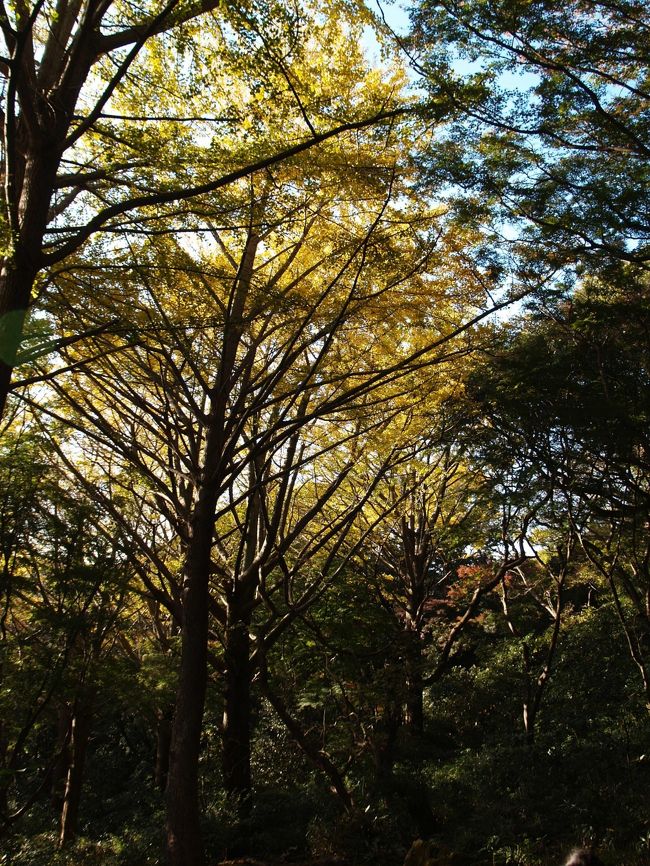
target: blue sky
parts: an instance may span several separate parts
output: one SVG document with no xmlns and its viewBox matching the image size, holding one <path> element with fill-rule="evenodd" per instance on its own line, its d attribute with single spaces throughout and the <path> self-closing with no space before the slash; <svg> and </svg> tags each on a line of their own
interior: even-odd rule
<svg viewBox="0 0 650 866">
<path fill-rule="evenodd" d="M 389 2 L 389 0 L 370 0 L 369 4 L 371 9 L 380 11 L 383 15 L 388 24 L 398 35 L 402 35 L 406 34 L 409 28 L 409 18 L 406 4 L 397 0 L 397 2 Z"/>
</svg>

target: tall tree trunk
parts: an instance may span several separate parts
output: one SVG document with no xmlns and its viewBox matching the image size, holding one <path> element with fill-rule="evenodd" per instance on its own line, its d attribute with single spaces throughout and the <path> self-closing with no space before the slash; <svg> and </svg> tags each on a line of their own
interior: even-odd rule
<svg viewBox="0 0 650 866">
<path fill-rule="evenodd" d="M 173 706 L 166 706 L 157 712 L 156 739 L 156 751 L 154 775 L 154 780 L 156 787 L 163 791 L 166 789 L 169 767 L 169 759 L 172 734 Z"/>
<path fill-rule="evenodd" d="M 422 649 L 420 635 L 414 630 L 408 633 L 407 638 L 406 661 L 406 686 L 407 690 L 405 722 L 408 728 L 415 733 L 422 733 L 424 729 L 422 662 Z"/>
<path fill-rule="evenodd" d="M 8 798 L 9 774 L 5 777 L 4 773 L 0 773 L 0 818 L 8 816 Z M 6 770 L 8 747 L 8 740 L 4 723 L 0 719 L 0 770 Z"/>
<path fill-rule="evenodd" d="M 252 802 L 251 753 L 251 696 L 252 674 L 250 659 L 250 610 L 243 618 L 236 617 L 227 626 L 225 641 L 224 707 L 222 736 L 223 747 L 222 756 L 225 792 L 242 817 L 249 816 Z"/>
<path fill-rule="evenodd" d="M 40 141 L 32 144 L 31 151 L 14 171 L 9 184 L 14 187 L 15 199 L 9 205 L 14 221 L 11 253 L 3 257 L 0 269 L 0 418 L 4 412 L 27 314 L 36 277 L 42 266 L 42 250 L 43 238 L 48 221 L 48 214 L 61 154 L 55 143 L 56 133 L 52 130 L 44 135 Z"/>
<path fill-rule="evenodd" d="M 211 408 L 201 475 L 203 480 L 193 512 L 184 572 L 181 633 L 181 661 L 172 732 L 167 790 L 167 851 L 170 866 L 203 866 L 205 859 L 201 836 L 198 788 L 198 769 L 203 716 L 207 683 L 208 616 L 212 547 L 215 515 L 220 483 L 226 459 L 224 451 L 228 396 L 234 384 L 233 373 L 237 352 L 243 329 L 243 310 L 250 283 L 255 255 L 259 239 L 251 233 L 247 240 L 234 290 L 229 320 L 225 325 L 220 367 L 210 399 Z"/>
<path fill-rule="evenodd" d="M 170 866 L 203 866 L 205 860 L 201 835 L 198 790 L 198 773 L 200 745 L 207 679 L 208 610 L 210 555 L 214 506 L 210 507 L 209 497 L 204 496 L 197 506 L 198 515 L 186 565 L 181 634 L 182 647 L 179 679 L 172 730 L 167 787 L 167 847 Z"/>
<path fill-rule="evenodd" d="M 224 647 L 224 709 L 222 731 L 222 759 L 225 791 L 228 799 L 242 818 L 249 817 L 252 806 L 251 740 L 252 715 L 251 694 L 253 676 L 250 629 L 256 594 L 260 579 L 259 566 L 255 564 L 261 530 L 260 521 L 260 496 L 258 484 L 262 476 L 263 456 L 258 452 L 249 463 L 249 493 L 246 516 L 246 527 L 243 539 L 243 568 L 234 578 L 233 584 L 227 594 L 227 608 Z"/>
<path fill-rule="evenodd" d="M 90 731 L 91 717 L 90 705 L 84 701 L 79 701 L 75 708 L 71 723 L 69 752 L 70 756 L 70 763 L 68 769 L 61 818 L 59 845 L 61 848 L 74 838 L 77 832 L 79 808 L 83 784 L 83 774 Z"/>
<path fill-rule="evenodd" d="M 559 587 L 556 611 L 551 639 L 546 654 L 545 665 L 533 684 L 531 680 L 531 657 L 528 645 L 524 644 L 524 657 L 528 681 L 527 697 L 523 705 L 523 718 L 527 744 L 532 747 L 536 736 L 536 727 L 538 716 L 545 690 L 552 674 L 555 654 L 558 646 L 561 625 L 563 600 L 562 595 L 562 582 Z"/>
<path fill-rule="evenodd" d="M 61 814 L 63 808 L 65 796 L 66 777 L 72 760 L 70 737 L 71 739 L 72 710 L 71 706 L 64 702 L 59 706 L 57 722 L 56 759 L 52 769 L 49 785 L 50 791 L 50 799 L 52 808 Z"/>
<path fill-rule="evenodd" d="M 11 380 L 18 350 L 23 333 L 24 325 L 36 272 L 36 268 L 29 261 L 21 261 L 22 257 L 18 256 L 13 260 L 4 259 L 0 272 L 0 418 L 3 415 L 11 385 Z"/>
<path fill-rule="evenodd" d="M 393 788 L 393 772 L 396 755 L 397 736 L 401 723 L 400 708 L 389 701 L 387 706 L 379 710 L 372 743 L 376 782 L 378 789 L 383 792 L 391 792 Z"/>
</svg>

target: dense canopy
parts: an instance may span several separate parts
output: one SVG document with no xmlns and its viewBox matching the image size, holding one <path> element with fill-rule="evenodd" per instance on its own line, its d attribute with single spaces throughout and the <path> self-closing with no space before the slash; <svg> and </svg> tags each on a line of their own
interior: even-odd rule
<svg viewBox="0 0 650 866">
<path fill-rule="evenodd" d="M 650 732 L 650 279 L 649 275 L 650 15 L 640 0 L 422 0 L 408 10 L 355 0 L 231 2 L 84 0 L 21 0 L 1 7 L 0 543 L 0 863 L 211 866 L 222 861 L 402 866 L 468 865 L 552 866 L 574 846 L 597 849 L 605 864 L 647 864 Z"/>
</svg>

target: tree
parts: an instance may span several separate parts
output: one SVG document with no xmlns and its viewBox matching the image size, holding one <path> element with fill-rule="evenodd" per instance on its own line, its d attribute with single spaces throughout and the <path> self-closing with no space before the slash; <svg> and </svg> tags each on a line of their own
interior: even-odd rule
<svg viewBox="0 0 650 866">
<path fill-rule="evenodd" d="M 578 539 L 584 553 L 608 584 L 631 657 L 641 676 L 646 699 L 648 694 L 648 665 L 645 644 L 648 631 L 646 548 L 644 527 L 648 513 L 647 419 L 648 337 L 647 283 L 630 268 L 625 288 L 586 277 L 580 290 L 565 300 L 543 307 L 523 318 L 485 368 L 487 376 L 477 375 L 472 389 L 495 429 L 518 444 L 517 462 L 525 452 L 538 481 L 556 501 L 555 526 L 563 525 Z"/>
<path fill-rule="evenodd" d="M 466 196 L 458 198 L 458 209 L 468 218 L 488 209 L 496 215 L 494 242 L 515 249 L 523 272 L 539 272 L 552 265 L 571 277 L 576 269 L 620 268 L 624 262 L 647 269 L 650 236 L 645 200 L 648 182 L 650 96 L 647 63 L 648 42 L 647 9 L 637 0 L 618 2 L 521 3 L 425 2 L 418 6 L 414 16 L 414 44 L 423 51 L 418 69 L 434 88 L 442 87 L 463 113 L 463 120 L 432 150 L 427 166 L 432 177 L 444 176 L 462 188 Z M 460 59 L 474 64 L 472 73 L 448 75 L 449 63 L 461 70 Z M 514 229 L 504 235 L 503 223 L 514 223 Z"/>
<path fill-rule="evenodd" d="M 3 10 L 1 24 L 7 55 L 3 61 L 4 233 L 0 293 L 0 413 L 4 408 L 27 314 L 39 275 L 75 254 L 98 230 L 112 232 L 126 214 L 130 219 L 147 218 L 153 208 L 188 201 L 226 187 L 337 136 L 400 115 L 404 110 L 381 97 L 350 116 L 345 99 L 336 103 L 326 94 L 306 93 L 314 82 L 303 84 L 291 62 L 303 54 L 302 27 L 316 25 L 312 9 L 296 15 L 281 2 L 266 4 L 255 11 L 230 5 L 227 14 L 218 2 L 184 3 L 172 0 L 160 8 L 134 9 L 94 0 L 89 4 L 65 1 Z M 213 81 L 203 73 L 222 58 L 225 66 L 252 48 L 257 71 L 232 69 L 239 82 L 239 100 L 219 92 L 219 101 L 240 106 L 233 116 L 213 117 L 205 111 L 206 95 L 212 105 L 216 99 L 202 89 L 199 116 L 188 116 L 187 106 L 197 86 L 225 88 L 224 78 Z M 289 112 L 281 127 L 252 148 L 247 145 L 247 130 L 258 124 L 259 95 L 270 76 L 275 92 L 280 78 L 291 97 L 282 101 Z M 159 98 L 162 67 L 179 70 L 173 84 L 185 83 L 182 89 L 167 88 L 166 113 L 161 116 L 130 106 L 128 115 L 110 109 L 133 90 L 134 75 Z M 224 139 L 243 145 L 236 149 L 201 143 L 201 126 L 190 135 L 178 133 L 193 122 L 225 127 Z M 193 157 L 185 170 L 172 160 L 161 174 L 160 149 L 169 145 L 178 154 L 177 139 L 188 143 Z M 139 135 L 140 123 L 159 125 L 161 138 Z M 191 87 L 184 72 L 195 60 L 199 74 Z M 347 14 L 345 4 L 335 10 L 340 19 Z M 202 64 L 206 49 L 211 55 L 210 64 Z M 248 100 L 240 95 L 248 89 Z"/>
<path fill-rule="evenodd" d="M 87 363 L 78 342 L 68 350 L 67 373 L 53 380 L 54 388 L 74 411 L 70 421 L 100 444 L 109 479 L 115 459 L 136 470 L 144 485 L 127 491 L 141 501 L 135 512 L 153 515 L 159 541 L 122 520 L 143 557 L 149 558 L 163 578 L 162 587 L 147 583 L 153 595 L 167 605 L 180 624 L 183 653 L 168 785 L 171 846 L 177 859 L 200 857 L 197 791 L 198 756 L 207 670 L 211 615 L 223 637 L 227 711 L 224 746 L 227 783 L 233 794 L 249 790 L 247 696 L 255 669 L 251 664 L 251 616 L 263 601 L 278 621 L 257 643 L 260 659 L 269 643 L 326 584 L 344 551 L 342 543 L 369 493 L 360 489 L 328 510 L 357 461 L 359 444 L 391 422 L 404 404 L 408 390 L 404 380 L 411 368 L 445 361 L 445 345 L 471 326 L 466 322 L 438 322 L 412 337 L 410 322 L 430 316 L 432 288 L 420 283 L 419 271 L 439 241 L 427 231 L 437 214 L 403 214 L 400 199 L 407 191 L 394 166 L 369 177 L 363 200 L 356 197 L 362 187 L 358 179 L 331 198 L 331 172 L 326 162 L 318 188 L 315 177 L 302 193 L 292 169 L 241 192 L 248 197 L 248 226 L 215 231 L 213 260 L 200 261 L 169 241 L 153 244 L 131 276 L 144 303 L 135 308 L 120 296 L 121 277 L 111 287 L 102 273 L 84 277 L 99 283 L 112 313 L 120 312 L 120 327 L 88 338 L 85 348 L 95 359 Z M 167 532 L 185 568 L 183 585 L 161 560 L 159 550 Z M 296 596 L 305 565 L 316 555 L 323 561 Z M 323 478 L 309 487 L 302 475 L 319 460 Z M 101 501 L 119 520 L 115 497 Z M 370 490 L 386 470 L 378 460 Z M 400 448 L 387 451 L 387 466 L 400 456 Z M 450 287 L 442 280 L 441 313 Z M 84 314 L 106 316 L 95 305 Z M 321 462 L 332 454 L 330 470 Z M 310 494 L 302 506 L 295 497 Z M 284 593 L 282 606 L 273 597 Z"/>
<path fill-rule="evenodd" d="M 536 734 L 536 728 L 544 694 L 551 678 L 558 647 L 565 606 L 566 586 L 575 539 L 574 531 L 570 527 L 566 538 L 561 539 L 554 550 L 539 550 L 539 539 L 534 540 L 532 568 L 519 567 L 504 578 L 500 587 L 502 608 L 509 631 L 520 642 L 525 683 L 522 704 L 522 715 L 527 744 L 533 744 Z M 521 602 L 531 600 L 534 604 L 532 627 L 530 621 L 531 613 L 525 604 L 521 605 L 523 624 L 518 624 L 512 605 L 512 600 Z M 540 614 L 543 624 L 547 622 L 546 617 L 550 617 L 550 634 L 541 646 L 537 634 L 540 629 Z"/>
<path fill-rule="evenodd" d="M 6 432 L 0 458 L 4 494 L 0 508 L 0 534 L 3 554 L 0 674 L 2 678 L 1 831 L 7 831 L 49 788 L 61 818 L 61 845 L 75 836 L 83 779 L 83 768 L 91 722 L 96 673 L 122 614 L 130 570 L 113 527 L 98 507 L 73 487 L 45 449 L 45 442 L 25 414 L 22 430 Z M 58 736 L 52 741 L 53 716 L 59 723 Z"/>
<path fill-rule="evenodd" d="M 422 455 L 421 464 L 391 474 L 386 483 L 388 495 L 394 502 L 395 517 L 390 522 L 382 521 L 373 535 L 376 550 L 371 557 L 364 551 L 367 576 L 382 604 L 395 620 L 403 642 L 406 705 L 405 722 L 413 731 L 422 733 L 424 726 L 423 695 L 426 672 L 425 647 L 431 643 L 432 620 L 448 602 L 447 593 L 471 544 L 476 542 L 474 514 L 479 509 L 480 483 L 452 446 L 442 443 L 437 450 L 430 444 Z M 443 429 L 442 438 L 451 434 Z"/>
</svg>

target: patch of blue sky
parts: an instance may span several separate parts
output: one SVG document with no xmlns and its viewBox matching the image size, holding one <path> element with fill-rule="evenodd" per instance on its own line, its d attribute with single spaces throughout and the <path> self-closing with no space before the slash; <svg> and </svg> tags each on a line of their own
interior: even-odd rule
<svg viewBox="0 0 650 866">
<path fill-rule="evenodd" d="M 380 22 L 384 22 L 397 38 L 402 38 L 408 35 L 410 28 L 410 20 L 406 5 L 402 3 L 389 0 L 368 0 L 368 7 Z M 361 43 L 365 54 L 369 62 L 374 66 L 380 67 L 383 62 L 382 53 L 382 47 L 379 41 L 377 31 L 374 27 L 369 25 L 364 28 Z"/>
<path fill-rule="evenodd" d="M 414 0 L 368 0 L 369 7 L 381 22 L 388 27 L 403 53 L 403 58 L 411 83 L 411 92 L 422 97 L 426 96 L 426 85 L 422 72 L 402 42 L 409 34 L 411 27 L 410 10 Z M 505 277 L 504 281 L 491 300 L 495 305 L 509 295 L 516 295 L 522 288 L 514 274 L 517 266 L 507 261 L 511 256 L 511 250 L 520 240 L 525 226 L 521 221 L 508 219 L 505 214 L 493 229 L 494 233 L 492 240 L 495 250 L 503 260 Z M 505 63 L 495 73 L 494 86 L 507 97 L 501 108 L 507 114 L 514 109 L 518 100 L 522 100 L 532 107 L 537 100 L 535 89 L 540 82 L 540 76 L 525 67 Z M 447 53 L 447 59 L 454 74 L 460 79 L 466 79 L 485 71 L 496 59 L 493 53 L 471 58 L 451 49 Z M 371 27 L 366 27 L 362 42 L 369 62 L 377 66 L 382 66 L 382 49 L 376 33 Z M 495 312 L 495 321 L 503 321 L 523 313 L 526 304 L 525 300 L 518 300 Z M 462 193 L 456 185 L 442 185 L 435 190 L 435 199 L 440 205 L 444 202 L 450 203 Z M 429 132 L 433 137 L 446 134 L 446 124 L 439 124 L 436 131 Z M 533 149 L 544 150 L 543 141 L 530 142 L 529 146 Z M 525 176 L 512 177 L 521 183 L 525 181 Z"/>
<path fill-rule="evenodd" d="M 368 6 L 399 40 L 407 37 L 411 28 L 410 10 L 413 8 L 412 3 L 401 0 L 369 0 Z M 523 93 L 528 92 L 540 82 L 539 76 L 526 69 L 503 69 L 499 74 L 497 81 L 499 88 Z M 451 53 L 450 58 L 452 70 L 461 78 L 484 71 L 487 64 L 487 57 L 479 57 L 473 60 L 459 54 Z M 370 59 L 378 60 L 381 52 L 376 33 L 371 27 L 367 27 L 364 32 L 363 41 L 364 47 Z M 410 65 L 411 73 L 415 84 L 420 74 Z"/>
</svg>

